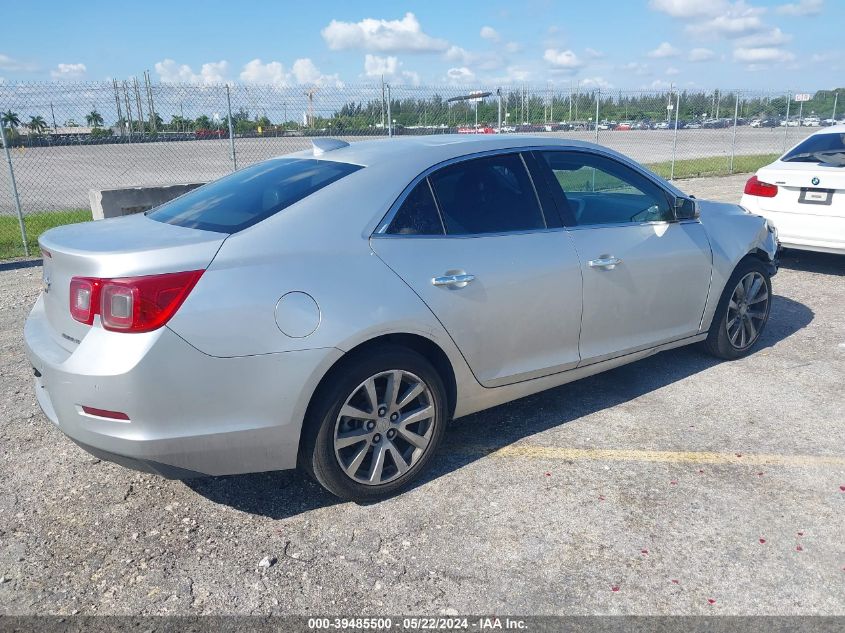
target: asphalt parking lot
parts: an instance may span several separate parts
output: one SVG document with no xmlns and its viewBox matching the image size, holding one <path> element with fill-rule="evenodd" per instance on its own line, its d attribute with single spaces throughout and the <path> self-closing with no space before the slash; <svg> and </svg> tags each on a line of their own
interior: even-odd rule
<svg viewBox="0 0 845 633">
<path fill-rule="evenodd" d="M 777 277 L 770 323 L 757 353 L 737 362 L 718 362 L 694 348 L 682 348 L 454 422 L 432 471 L 408 493 L 374 505 L 341 504 L 295 471 L 172 482 L 95 460 L 69 441 L 39 413 L 21 340 L 24 319 L 39 290 L 40 267 L 0 270 L 0 441 L 3 463 L 0 479 L 0 612 L 11 614 L 448 614 L 452 613 L 603 614 L 845 614 L 845 394 L 845 258 L 790 251 Z"/>
</svg>

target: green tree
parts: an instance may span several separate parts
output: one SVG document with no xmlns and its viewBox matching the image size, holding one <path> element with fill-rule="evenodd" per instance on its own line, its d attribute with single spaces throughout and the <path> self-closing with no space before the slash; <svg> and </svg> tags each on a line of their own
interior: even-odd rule
<svg viewBox="0 0 845 633">
<path fill-rule="evenodd" d="M 38 115 L 39 116 L 32 116 L 27 126 L 32 134 L 39 135 L 43 133 L 47 129 L 48 125 L 42 116 Z"/>
<path fill-rule="evenodd" d="M 17 113 L 13 112 L 11 109 L 1 114 L 0 118 L 4 127 L 13 130 L 20 125 L 20 119 Z"/>
<path fill-rule="evenodd" d="M 204 115 L 200 115 L 200 116 L 196 118 L 194 123 L 195 129 L 212 129 L 212 124 L 208 116 Z"/>
<path fill-rule="evenodd" d="M 94 128 L 102 126 L 104 122 L 102 115 L 95 109 L 86 115 L 86 121 L 89 127 L 94 127 Z"/>
</svg>

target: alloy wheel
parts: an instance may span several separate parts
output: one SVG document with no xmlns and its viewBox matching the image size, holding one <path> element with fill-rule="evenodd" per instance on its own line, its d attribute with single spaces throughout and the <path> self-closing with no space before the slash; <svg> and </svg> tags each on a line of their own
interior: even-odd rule
<svg viewBox="0 0 845 633">
<path fill-rule="evenodd" d="M 345 401 L 337 417 L 334 433 L 334 452 L 339 464 L 346 475 L 357 483 L 368 485 L 384 484 L 404 475 L 418 463 L 429 447 L 437 421 L 436 409 L 431 389 L 423 380 L 411 372 L 395 369 L 373 375 L 356 387 Z"/>
<path fill-rule="evenodd" d="M 726 320 L 726 327 L 729 341 L 734 348 L 744 350 L 755 343 L 765 323 L 768 314 L 769 304 L 769 290 L 765 279 L 760 272 L 752 271 L 741 278 L 737 284 L 729 301 Z"/>
</svg>

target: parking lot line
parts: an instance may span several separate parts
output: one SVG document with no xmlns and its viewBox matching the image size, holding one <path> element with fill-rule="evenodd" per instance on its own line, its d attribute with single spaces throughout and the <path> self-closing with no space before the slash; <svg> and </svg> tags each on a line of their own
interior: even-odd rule
<svg viewBox="0 0 845 633">
<path fill-rule="evenodd" d="M 586 449 L 524 445 L 513 445 L 492 451 L 490 455 L 497 458 L 518 458 L 564 460 L 595 460 L 688 463 L 783 466 L 804 467 L 845 466 L 845 456 L 831 455 L 792 455 L 729 453 L 694 451 L 665 451 L 614 449 Z"/>
</svg>

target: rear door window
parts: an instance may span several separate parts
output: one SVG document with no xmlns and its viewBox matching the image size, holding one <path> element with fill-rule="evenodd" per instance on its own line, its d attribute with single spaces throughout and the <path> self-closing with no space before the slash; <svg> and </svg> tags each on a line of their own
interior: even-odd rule
<svg viewBox="0 0 845 633">
<path fill-rule="evenodd" d="M 546 225 L 531 179 L 519 154 L 505 154 L 469 160 L 445 167 L 431 175 L 429 179 L 437 199 L 447 235 L 498 233 L 544 229 Z"/>
<path fill-rule="evenodd" d="M 236 233 L 273 215 L 334 182 L 362 168 L 358 165 L 324 160 L 284 158 L 271 160 L 256 164 L 198 188 L 149 212 L 148 217 L 161 222 L 185 227 L 224 233 Z"/>
</svg>

